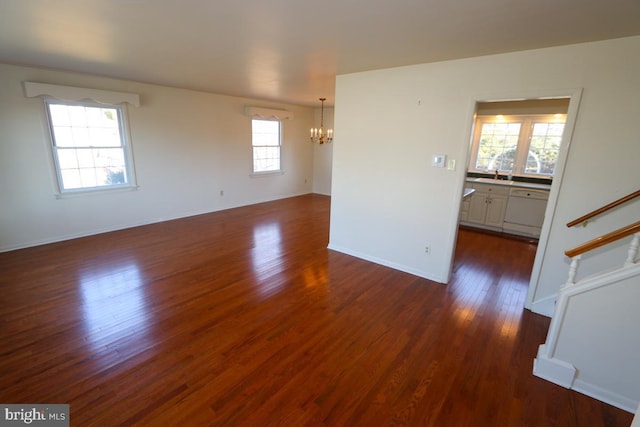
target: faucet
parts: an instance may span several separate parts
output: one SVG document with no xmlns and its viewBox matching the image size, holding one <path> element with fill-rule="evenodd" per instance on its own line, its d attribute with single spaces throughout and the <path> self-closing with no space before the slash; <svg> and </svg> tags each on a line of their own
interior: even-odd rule
<svg viewBox="0 0 640 427">
<path fill-rule="evenodd" d="M 495 173 L 494 179 L 498 180 L 499 178 L 499 170 L 496 170 Z"/>
</svg>

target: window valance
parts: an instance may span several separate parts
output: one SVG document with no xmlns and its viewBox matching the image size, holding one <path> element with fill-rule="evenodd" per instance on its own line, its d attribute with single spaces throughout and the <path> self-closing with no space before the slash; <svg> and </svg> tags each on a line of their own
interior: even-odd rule
<svg viewBox="0 0 640 427">
<path fill-rule="evenodd" d="M 294 116 L 293 112 L 285 110 L 274 109 L 258 107 L 248 106 L 245 109 L 245 115 L 252 117 L 256 117 L 264 119 L 272 119 L 283 120 L 287 119 L 291 120 Z"/>
<path fill-rule="evenodd" d="M 69 101 L 78 101 L 89 100 L 101 103 L 114 105 L 126 103 L 139 107 L 140 103 L 139 95 L 131 93 L 94 89 L 30 82 L 24 82 L 25 92 L 27 97 L 49 96 L 60 100 Z"/>
</svg>

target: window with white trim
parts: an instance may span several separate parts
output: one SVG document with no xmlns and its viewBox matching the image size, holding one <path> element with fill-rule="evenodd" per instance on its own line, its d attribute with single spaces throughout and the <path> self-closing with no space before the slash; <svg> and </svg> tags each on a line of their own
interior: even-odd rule
<svg viewBox="0 0 640 427">
<path fill-rule="evenodd" d="M 496 171 L 523 176 L 553 176 L 560 149 L 567 114 L 536 114 L 534 115 L 502 115 L 478 116 L 476 120 L 469 171 L 475 172 L 483 172 L 492 173 Z"/>
<path fill-rule="evenodd" d="M 125 111 L 123 105 L 116 105 L 79 101 L 70 102 L 47 98 L 45 102 L 52 143 L 52 152 L 58 179 L 59 191 L 65 193 L 131 187 L 135 187 L 132 156 L 127 134 Z"/>
<path fill-rule="evenodd" d="M 281 171 L 281 132 L 282 126 L 280 120 L 252 118 L 252 141 L 253 163 L 253 173 L 260 173 L 277 172 Z"/>
</svg>

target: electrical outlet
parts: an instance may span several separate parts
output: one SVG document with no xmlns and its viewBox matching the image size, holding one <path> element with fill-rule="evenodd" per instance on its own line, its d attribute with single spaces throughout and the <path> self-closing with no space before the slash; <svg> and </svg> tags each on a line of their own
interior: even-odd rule
<svg viewBox="0 0 640 427">
<path fill-rule="evenodd" d="M 431 253 L 431 249 L 429 245 L 425 246 L 425 252 L 426 254 L 430 254 Z"/>
</svg>

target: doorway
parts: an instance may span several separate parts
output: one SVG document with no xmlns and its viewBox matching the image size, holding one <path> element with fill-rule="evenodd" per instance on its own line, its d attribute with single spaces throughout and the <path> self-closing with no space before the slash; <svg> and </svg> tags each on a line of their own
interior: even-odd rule
<svg viewBox="0 0 640 427">
<path fill-rule="evenodd" d="M 537 108 L 545 108 L 544 104 L 565 103 L 566 107 L 566 120 L 562 134 L 561 143 L 555 161 L 553 176 L 549 183 L 549 188 L 547 204 L 544 210 L 544 219 L 539 229 L 539 238 L 529 282 L 526 299 L 524 304 L 525 308 L 535 311 L 534 306 L 538 281 L 546 253 L 547 241 L 554 222 L 554 216 L 565 167 L 566 161 L 571 143 L 572 134 L 577 115 L 578 108 L 581 95 L 581 89 L 554 93 L 530 93 L 526 96 L 510 97 L 494 97 L 476 98 L 473 105 L 470 121 L 469 143 L 466 166 L 462 172 L 465 185 L 467 181 L 467 172 L 470 168 L 471 160 L 476 158 L 473 143 L 477 131 L 476 120 L 479 114 L 489 111 L 497 115 L 499 109 L 507 105 L 528 109 L 532 112 L 542 112 Z M 454 268 L 457 238 L 452 255 L 452 268 Z M 482 174 L 477 171 L 477 164 L 474 164 L 478 178 L 482 178 Z M 461 212 L 463 208 L 463 200 L 461 200 Z"/>
</svg>

